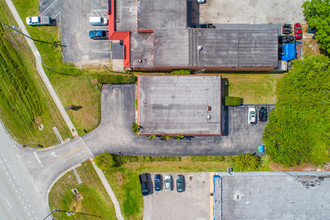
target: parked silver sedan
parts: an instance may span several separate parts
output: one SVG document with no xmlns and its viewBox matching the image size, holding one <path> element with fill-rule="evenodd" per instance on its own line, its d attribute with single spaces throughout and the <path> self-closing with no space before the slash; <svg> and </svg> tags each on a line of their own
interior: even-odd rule
<svg viewBox="0 0 330 220">
<path fill-rule="evenodd" d="M 172 176 L 170 175 L 165 175 L 164 182 L 164 187 L 166 192 L 172 191 Z"/>
</svg>

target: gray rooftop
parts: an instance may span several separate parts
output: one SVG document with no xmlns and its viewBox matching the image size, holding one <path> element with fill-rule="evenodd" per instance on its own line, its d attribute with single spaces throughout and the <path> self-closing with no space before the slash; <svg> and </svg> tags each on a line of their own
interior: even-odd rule
<svg viewBox="0 0 330 220">
<path fill-rule="evenodd" d="M 187 0 L 168 0 L 164 1 L 146 0 L 137 0 L 138 8 L 138 26 L 139 30 L 169 29 L 186 28 L 187 24 Z"/>
<path fill-rule="evenodd" d="M 259 67 L 278 66 L 278 38 L 277 29 L 193 29 L 171 30 L 159 30 L 155 29 L 155 66 L 175 66 L 182 67 L 186 66 L 209 67 Z"/>
<path fill-rule="evenodd" d="M 139 124 L 143 127 L 142 134 L 174 134 L 197 135 L 221 135 L 221 76 L 195 76 L 139 76 Z M 211 106 L 211 110 L 208 112 L 208 106 Z"/>
<path fill-rule="evenodd" d="M 241 219 L 268 220 L 274 219 L 288 220 L 297 219 L 304 220 L 329 219 L 330 207 L 330 172 L 322 173 L 319 172 L 314 175 L 307 174 L 303 175 L 297 175 L 293 172 L 290 173 L 276 176 L 271 173 L 266 176 L 234 176 L 222 176 L 221 181 L 216 181 L 215 186 L 215 195 L 217 198 L 215 204 L 216 219 L 229 220 Z M 219 214 L 222 213 L 222 218 Z"/>
</svg>

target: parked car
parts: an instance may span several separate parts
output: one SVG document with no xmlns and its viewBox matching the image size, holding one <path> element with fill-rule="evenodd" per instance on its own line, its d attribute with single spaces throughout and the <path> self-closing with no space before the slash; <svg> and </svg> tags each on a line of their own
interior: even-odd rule
<svg viewBox="0 0 330 220">
<path fill-rule="evenodd" d="M 248 124 L 255 123 L 256 123 L 256 112 L 255 107 L 249 107 L 248 110 Z"/>
<path fill-rule="evenodd" d="M 166 175 L 164 179 L 164 183 L 165 191 L 168 192 L 172 190 L 172 176 L 170 175 Z"/>
<path fill-rule="evenodd" d="M 51 21 L 50 17 L 48 16 L 34 16 L 30 17 L 27 17 L 26 19 L 26 23 L 31 26 L 43 26 L 50 25 Z"/>
<path fill-rule="evenodd" d="M 282 29 L 282 33 L 285 34 L 290 34 L 291 32 L 291 28 L 292 30 L 291 24 L 283 24 Z"/>
<path fill-rule="evenodd" d="M 178 175 L 177 176 L 176 184 L 177 188 L 177 192 L 183 192 L 184 184 L 184 176 L 180 174 Z"/>
<path fill-rule="evenodd" d="M 100 26 L 109 24 L 108 23 L 108 19 L 103 17 L 90 17 L 89 20 L 91 25 L 96 26 Z"/>
<path fill-rule="evenodd" d="M 156 191 L 160 191 L 161 189 L 162 180 L 162 176 L 160 174 L 156 174 L 154 177 L 155 192 Z"/>
<path fill-rule="evenodd" d="M 316 31 L 316 28 L 310 28 L 310 26 L 308 26 L 307 29 L 307 33 L 316 33 L 317 29 Z"/>
<path fill-rule="evenodd" d="M 267 109 L 265 107 L 261 107 L 259 111 L 259 121 L 263 122 L 267 121 Z"/>
<path fill-rule="evenodd" d="M 139 177 L 141 188 L 142 195 L 145 196 L 149 194 L 149 175 L 151 174 L 144 173 L 142 174 L 140 174 Z"/>
<path fill-rule="evenodd" d="M 106 30 L 91 30 L 89 33 L 89 37 L 94 40 L 107 40 L 108 38 L 108 31 Z"/>
<path fill-rule="evenodd" d="M 296 40 L 302 39 L 302 31 L 301 24 L 300 23 L 296 23 L 294 26 L 294 32 Z"/>
<path fill-rule="evenodd" d="M 199 4 L 203 4 L 206 3 L 206 0 L 197 0 L 198 5 Z"/>
</svg>

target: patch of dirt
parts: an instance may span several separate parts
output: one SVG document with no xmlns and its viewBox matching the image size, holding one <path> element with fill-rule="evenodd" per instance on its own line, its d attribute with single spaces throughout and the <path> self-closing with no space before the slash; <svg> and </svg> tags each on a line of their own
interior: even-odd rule
<svg viewBox="0 0 330 220">
<path fill-rule="evenodd" d="M 71 204 L 69 210 L 71 211 L 78 212 L 82 211 L 82 206 L 81 202 L 76 201 L 74 200 Z"/>
<path fill-rule="evenodd" d="M 324 167 L 316 166 L 312 165 L 314 164 L 305 164 L 289 168 L 286 168 L 281 165 L 277 163 L 271 162 L 269 166 L 271 170 L 276 172 L 287 171 L 295 171 L 306 172 L 323 171 L 330 171 L 330 164 L 325 164 L 325 166 Z"/>
<path fill-rule="evenodd" d="M 97 85 L 98 81 L 97 82 L 97 78 L 93 78 L 92 77 L 91 82 L 94 86 Z"/>
<path fill-rule="evenodd" d="M 121 186 L 123 183 L 122 173 L 118 172 L 116 174 L 116 178 L 119 186 Z"/>
<path fill-rule="evenodd" d="M 132 216 L 129 216 L 129 220 L 133 220 Z"/>
</svg>

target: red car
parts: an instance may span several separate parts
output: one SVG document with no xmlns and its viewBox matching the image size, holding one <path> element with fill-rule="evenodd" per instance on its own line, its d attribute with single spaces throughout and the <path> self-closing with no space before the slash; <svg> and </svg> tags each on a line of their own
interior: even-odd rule
<svg viewBox="0 0 330 220">
<path fill-rule="evenodd" d="M 294 32 L 296 41 L 297 40 L 302 39 L 302 28 L 300 23 L 296 23 L 294 26 Z"/>
</svg>

